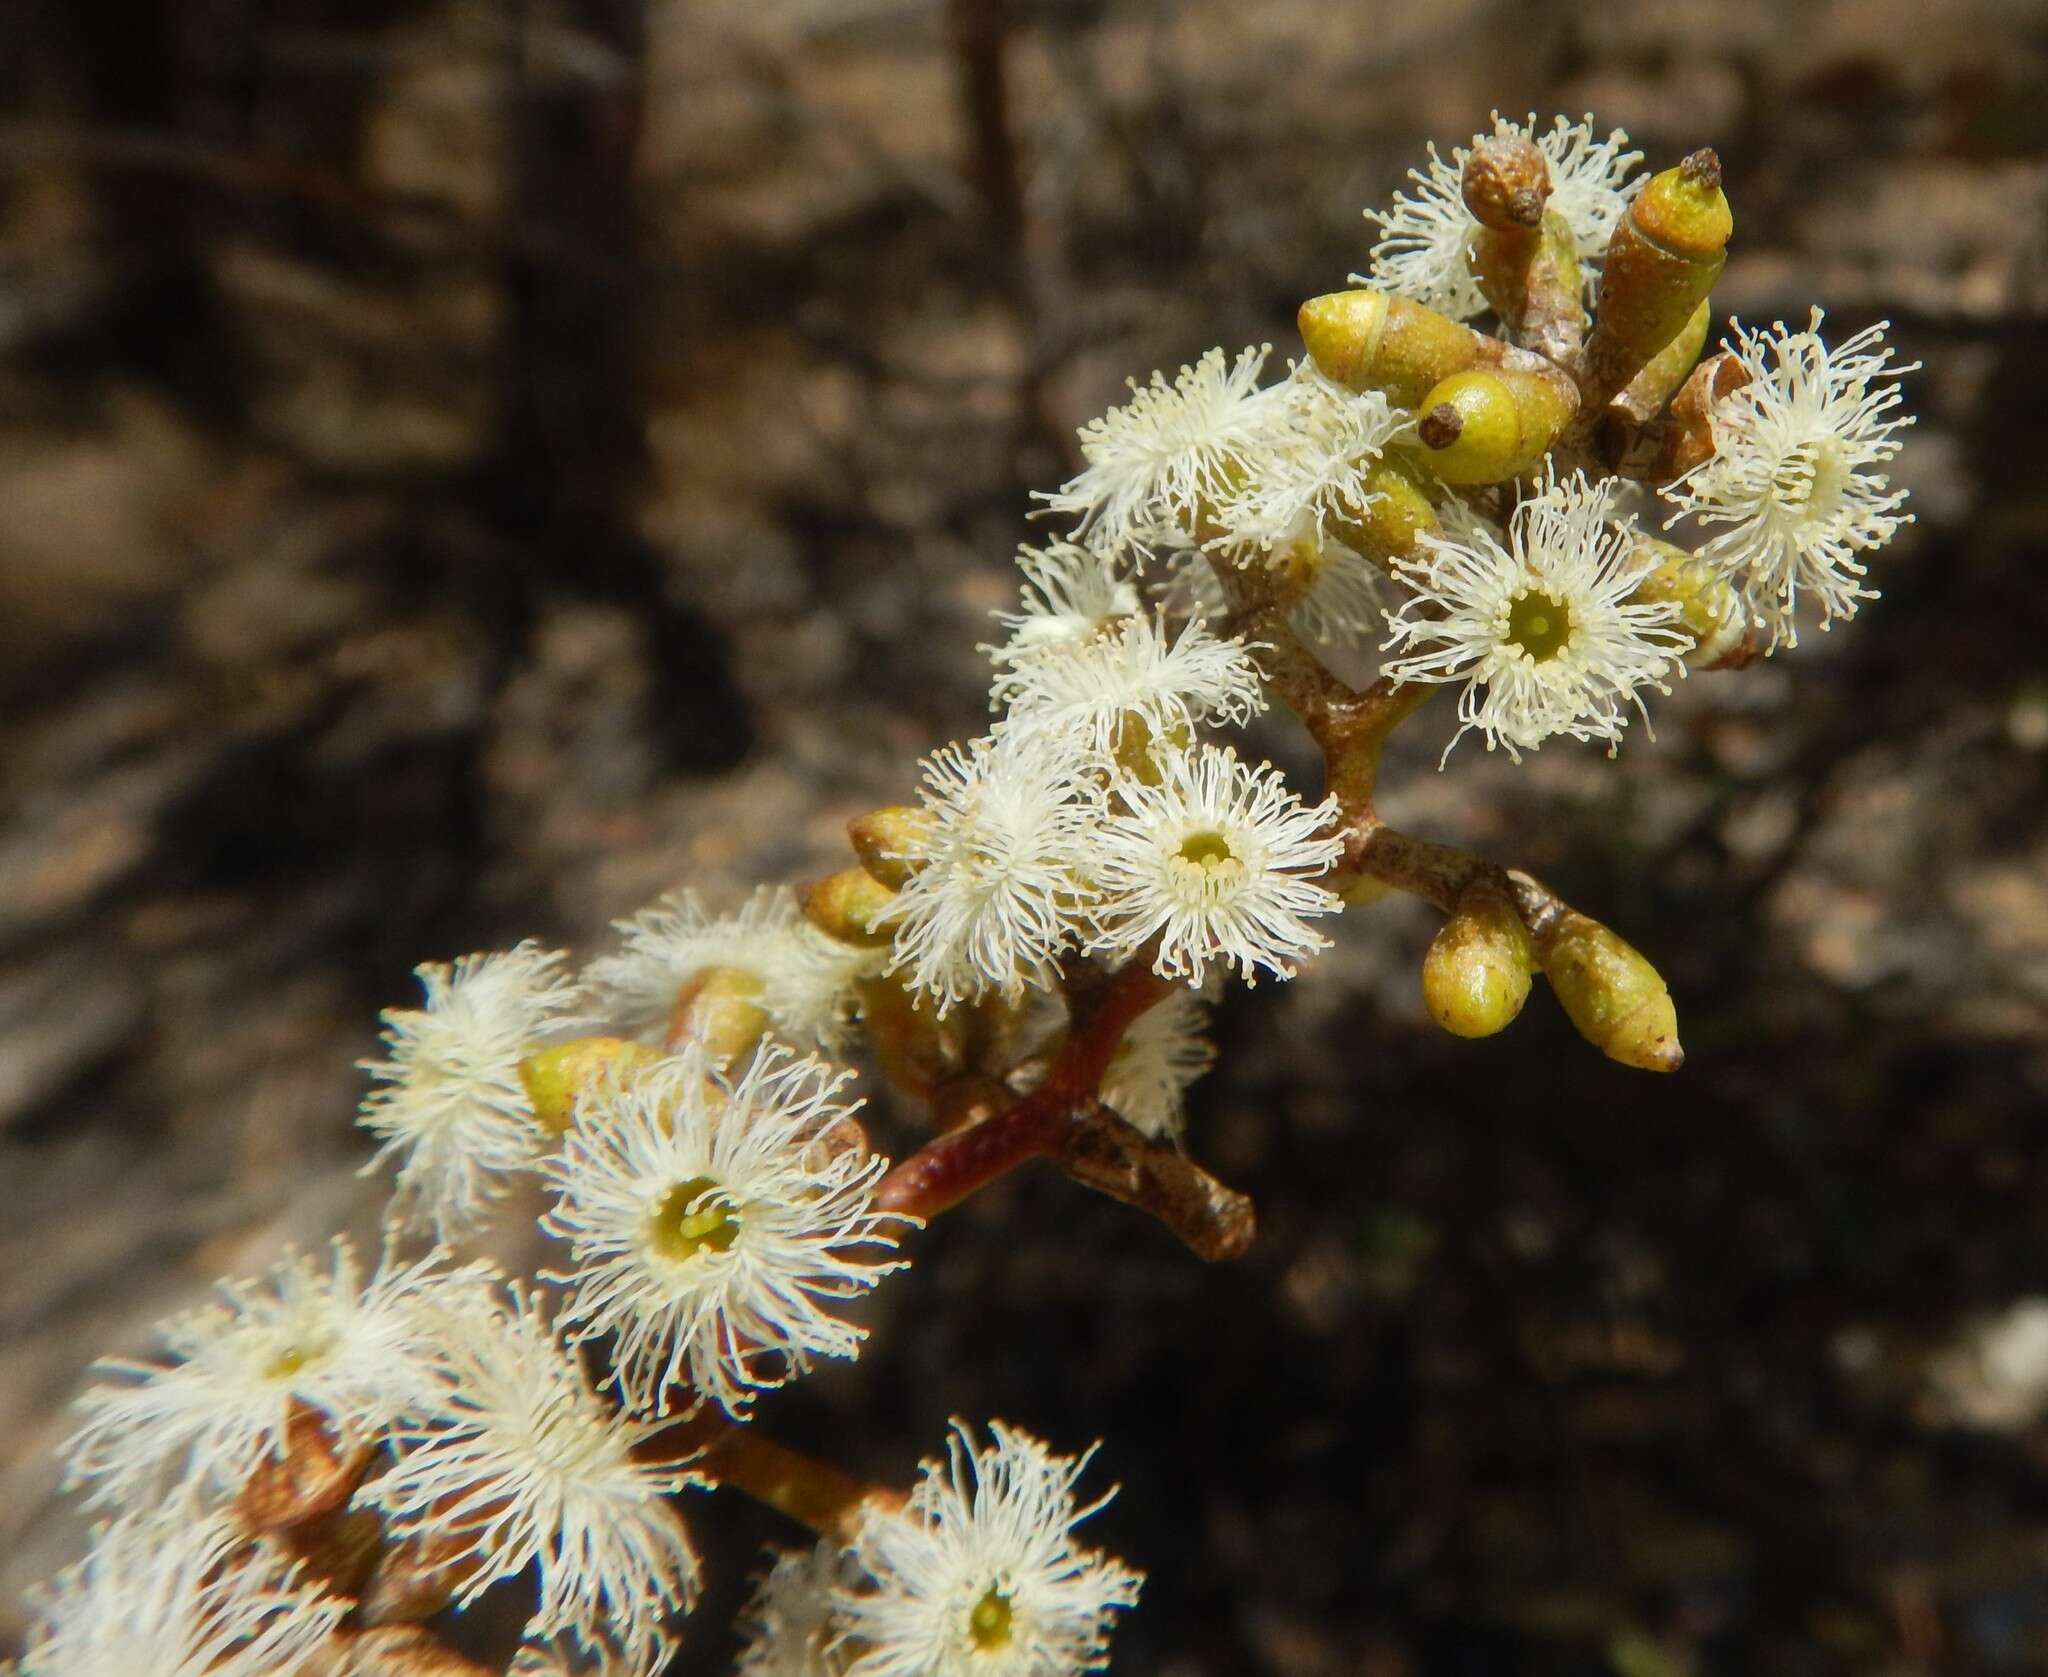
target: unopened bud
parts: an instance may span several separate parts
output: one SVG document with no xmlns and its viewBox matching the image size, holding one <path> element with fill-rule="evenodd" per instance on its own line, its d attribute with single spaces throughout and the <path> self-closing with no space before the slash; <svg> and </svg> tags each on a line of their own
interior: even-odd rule
<svg viewBox="0 0 2048 1677">
<path fill-rule="evenodd" d="M 340 1509 L 364 1479 L 374 1449 L 365 1442 L 340 1443 L 317 1411 L 294 1399 L 280 1447 L 259 1459 L 236 1497 L 236 1512 L 245 1528 L 254 1535 L 274 1534 L 313 1522 Z"/>
<path fill-rule="evenodd" d="M 1501 347 L 1462 324 L 1410 300 L 1366 287 L 1313 298 L 1301 306 L 1296 320 L 1307 352 L 1319 371 L 1334 382 L 1354 391 L 1381 390 L 1397 405 L 1414 409 L 1428 390 L 1450 374 L 1497 357 Z"/>
<path fill-rule="evenodd" d="M 921 865 L 921 848 L 929 832 L 929 819 L 921 810 L 908 806 L 884 806 L 852 819 L 848 824 L 849 837 L 863 867 L 877 880 L 892 890 L 901 890 Z"/>
<path fill-rule="evenodd" d="M 1379 565 L 1418 554 L 1420 536 L 1438 531 L 1435 510 L 1416 468 L 1390 455 L 1375 463 L 1364 484 L 1362 504 L 1342 504 L 1332 510 L 1327 520 L 1328 529 L 1338 540 Z"/>
<path fill-rule="evenodd" d="M 1678 624 L 1694 641 L 1684 655 L 1686 663 L 1698 668 L 1713 668 L 1735 651 L 1743 640 L 1748 621 L 1735 589 L 1720 572 L 1683 548 L 1656 538 L 1641 538 L 1634 557 L 1645 569 L 1630 598 L 1640 603 L 1675 602 L 1679 609 Z"/>
<path fill-rule="evenodd" d="M 1420 458 L 1446 483 L 1463 486 L 1500 482 L 1529 470 L 1540 462 L 1576 409 L 1569 388 L 1563 381 L 1504 367 L 1466 370 L 1441 381 L 1423 399 L 1424 416 L 1418 428 L 1423 448 Z"/>
<path fill-rule="evenodd" d="M 1654 419 L 1696 366 L 1711 325 L 1711 298 L 1703 299 L 1680 332 L 1644 366 L 1612 404 L 1640 425 Z"/>
<path fill-rule="evenodd" d="M 662 1057 L 656 1048 L 615 1036 L 590 1036 L 536 1049 L 519 1062 L 519 1073 L 537 1122 L 546 1133 L 555 1137 L 565 1133 L 573 1119 L 576 1101 L 582 1093 L 603 1078 L 621 1079 Z"/>
<path fill-rule="evenodd" d="M 1605 925 L 1567 909 L 1536 940 L 1541 966 L 1568 1017 L 1580 1034 L 1614 1060 L 1641 1069 L 1670 1073 L 1683 1063 L 1674 1007 L 1664 980 L 1647 959 Z"/>
<path fill-rule="evenodd" d="M 750 1052 L 769 1028 L 771 1018 L 760 1004 L 762 981 L 752 973 L 738 967 L 716 966 L 697 971 L 678 993 L 669 1020 L 667 1040 L 671 1050 L 691 1042 L 699 1044 L 713 1061 L 726 1065 Z"/>
<path fill-rule="evenodd" d="M 1588 405 L 1599 409 L 1623 390 L 1686 326 L 1709 293 L 1723 266 L 1733 218 L 1721 186 L 1719 159 L 1706 149 L 1651 178 L 1616 225 L 1604 261 L 1594 329 L 1586 348 L 1584 390 Z"/>
<path fill-rule="evenodd" d="M 890 927 L 877 924 L 877 918 L 895 899 L 896 891 L 863 868 L 851 868 L 832 875 L 814 884 L 804 897 L 804 912 L 814 926 L 836 940 L 866 949 L 887 947 L 893 939 Z"/>
<path fill-rule="evenodd" d="M 1518 1016 L 1531 989 L 1535 960 L 1529 932 L 1511 902 L 1494 887 L 1478 886 L 1467 890 L 1433 940 L 1422 964 L 1422 988 L 1425 1004 L 1436 1023 L 1450 1034 L 1467 1038 L 1485 1037 L 1503 1029 Z"/>
</svg>

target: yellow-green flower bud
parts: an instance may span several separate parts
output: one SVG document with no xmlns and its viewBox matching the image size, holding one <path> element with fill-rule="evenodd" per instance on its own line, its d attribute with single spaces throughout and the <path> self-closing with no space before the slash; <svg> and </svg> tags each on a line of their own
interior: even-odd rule
<svg viewBox="0 0 2048 1677">
<path fill-rule="evenodd" d="M 1336 539 L 1378 564 L 1417 555 L 1420 535 L 1436 533 L 1438 524 L 1433 505 L 1417 471 L 1406 462 L 1389 456 L 1381 459 L 1371 471 L 1364 486 L 1367 497 L 1362 506 L 1340 506 L 1327 517 L 1327 528 Z"/>
<path fill-rule="evenodd" d="M 623 1078 L 661 1058 L 659 1049 L 615 1036 L 593 1036 L 538 1048 L 520 1061 L 518 1071 L 538 1124 L 549 1135 L 562 1135 L 571 1123 L 577 1097 L 601 1077 Z"/>
<path fill-rule="evenodd" d="M 1645 365 L 1613 403 L 1638 424 L 1655 418 L 1693 369 L 1703 349 L 1711 324 L 1711 298 L 1702 300 L 1680 332 Z"/>
<path fill-rule="evenodd" d="M 1436 384 L 1423 399 L 1417 428 L 1422 447 L 1419 458 L 1446 483 L 1464 486 L 1500 482 L 1528 471 L 1540 462 L 1575 411 L 1568 385 L 1506 367 L 1463 371 Z"/>
<path fill-rule="evenodd" d="M 920 862 L 914 858 L 930 826 L 922 811 L 908 806 L 885 806 L 858 816 L 848 823 L 849 838 L 866 871 L 892 891 L 900 890 L 916 872 Z"/>
<path fill-rule="evenodd" d="M 1449 374 L 1498 358 L 1504 346 L 1418 303 L 1367 287 L 1315 297 L 1302 305 L 1296 320 L 1311 361 L 1329 379 L 1354 391 L 1381 390 L 1398 406 L 1414 407 L 1423 395 Z"/>
<path fill-rule="evenodd" d="M 1568 909 L 1546 928 L 1536 940 L 1541 967 L 1575 1029 L 1610 1058 L 1639 1069 L 1673 1072 L 1683 1063 L 1674 1007 L 1664 980 L 1647 959 L 1605 925 Z"/>
<path fill-rule="evenodd" d="M 679 990 L 668 1021 L 668 1043 L 673 1049 L 694 1041 L 718 1064 L 728 1064 L 753 1050 L 772 1023 L 760 1000 L 763 985 L 755 975 L 740 968 L 714 966 L 699 971 Z"/>
<path fill-rule="evenodd" d="M 1431 944 L 1422 966 L 1422 993 L 1430 1015 L 1447 1033 L 1466 1038 L 1484 1037 L 1502 1030 L 1518 1016 L 1530 991 L 1535 963 L 1533 945 L 1522 919 L 1504 895 L 1489 886 L 1467 889 Z"/>
<path fill-rule="evenodd" d="M 876 925 L 876 918 L 894 899 L 896 892 L 861 866 L 836 873 L 812 885 L 804 897 L 804 912 L 814 926 L 836 940 L 864 948 L 886 947 L 893 940 L 890 928 Z"/>
<path fill-rule="evenodd" d="M 1614 229 L 1604 261 L 1595 326 L 1586 349 L 1583 385 L 1588 408 L 1599 409 L 1624 389 L 1686 326 L 1719 277 L 1732 229 L 1732 215 L 1721 185 L 1720 162 L 1714 151 L 1702 149 L 1648 181 Z"/>
<path fill-rule="evenodd" d="M 1648 567 L 1630 598 L 1637 603 L 1677 602 L 1679 609 L 1679 624 L 1693 639 L 1694 645 L 1684 654 L 1687 664 L 1709 668 L 1736 649 L 1743 640 L 1747 621 L 1733 586 L 1720 573 L 1683 548 L 1656 538 L 1641 538 L 1636 551 L 1637 562 Z"/>
</svg>

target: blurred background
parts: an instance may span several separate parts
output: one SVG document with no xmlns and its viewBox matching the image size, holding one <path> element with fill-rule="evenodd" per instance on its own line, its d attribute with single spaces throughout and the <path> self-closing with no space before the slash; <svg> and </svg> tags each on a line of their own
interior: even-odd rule
<svg viewBox="0 0 2048 1677">
<path fill-rule="evenodd" d="M 766 1404 L 765 1427 L 879 1476 L 902 1479 L 953 1414 L 1003 1416 L 1072 1449 L 1104 1435 L 1099 1540 L 1151 1574 L 1115 1667 L 1158 1676 L 2048 1672 L 2048 608 L 2048 361 L 2048 17 L 2036 0 L 1388 4 L 1279 0 L 12 0 L 0 29 L 0 1519 L 0 1647 L 20 1634 L 19 1590 L 75 1553 L 83 1522 L 55 1493 L 55 1450 L 89 1358 L 128 1351 L 215 1275 L 374 1221 L 384 1193 L 351 1120 L 380 1007 L 411 1003 L 413 964 L 536 935 L 594 953 L 609 920 L 686 881 L 715 897 L 840 865 L 845 817 L 908 792 L 917 754 L 983 726 L 987 612 L 1010 602 L 1029 498 L 1072 466 L 1072 431 L 1140 374 L 1220 344 L 1291 343 L 1294 306 L 1365 262 L 1367 224 L 1429 140 L 1463 143 L 1497 107 L 1625 125 L 1654 168 L 1718 145 L 1738 225 L 1717 308 L 1760 323 L 1826 304 L 1835 333 L 1890 318 L 1921 419 L 1899 464 L 1920 522 L 1878 560 L 1883 601 L 1759 670 L 1690 680 L 1614 763 L 1563 742 L 1516 769 L 1468 745 L 1437 773 L 1449 716 L 1423 712 L 1386 777 L 1392 819 L 1535 870 L 1653 954 L 1673 982 L 1691 1061 L 1662 1081 L 1602 1061 L 1542 996 L 1504 1037 L 1462 1045 L 1431 1033 L 1414 979 L 1433 916 L 1405 902 L 1356 911 L 1302 982 L 1232 995 L 1189 1145 L 1260 1206 L 1252 1255 L 1208 1271 L 1144 1218 L 1033 1171 L 943 1221 L 877 1301 L 873 1349 Z M 691 1506 L 712 1583 L 678 1669 L 718 1672 L 759 1543 L 797 1535 L 736 1498 Z M 1292 728 L 1272 721 L 1254 744 L 1310 774 Z M 872 1127 L 897 1152 L 919 1131 L 883 1100 Z"/>
</svg>

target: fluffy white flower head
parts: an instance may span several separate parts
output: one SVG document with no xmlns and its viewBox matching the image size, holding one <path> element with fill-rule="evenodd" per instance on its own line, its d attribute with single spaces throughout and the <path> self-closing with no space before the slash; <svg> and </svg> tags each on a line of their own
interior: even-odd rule
<svg viewBox="0 0 2048 1677">
<path fill-rule="evenodd" d="M 1010 633 L 1004 645 L 982 647 L 999 669 L 1052 648 L 1084 643 L 1141 610 L 1138 592 L 1118 561 L 1084 544 L 1056 540 L 1043 549 L 1021 548 L 1016 560 L 1025 577 L 1018 611 L 994 614 Z"/>
<path fill-rule="evenodd" d="M 1061 1677 L 1106 1666 L 1113 1613 L 1134 1605 L 1142 1578 L 1113 1558 L 1076 1546 L 1074 1528 L 1109 1499 L 1077 1508 L 1074 1487 L 1089 1458 L 1060 1457 L 1026 1434 L 991 1422 L 991 1445 L 977 1450 L 965 1426 L 955 1421 L 946 1463 L 929 1462 L 901 1513 L 869 1512 L 856 1539 L 853 1556 L 874 1582 L 869 1590 L 843 1590 L 838 1598 L 842 1621 L 854 1651 L 845 1677 Z"/>
<path fill-rule="evenodd" d="M 1475 135 L 1470 146 L 1455 147 L 1447 160 L 1430 144 L 1425 169 L 1409 171 L 1415 192 L 1397 193 L 1389 209 L 1364 212 L 1383 229 L 1372 251 L 1368 275 L 1352 277 L 1354 283 L 1372 284 L 1464 321 L 1485 311 L 1488 305 L 1467 261 L 1468 241 L 1478 225 L 1464 204 L 1461 189 L 1462 168 L 1472 149 L 1487 136 Z M 1595 139 L 1590 113 L 1576 125 L 1559 116 L 1548 131 L 1537 133 L 1534 112 L 1520 125 L 1495 114 L 1494 135 L 1519 134 L 1534 141 L 1549 165 L 1553 190 L 1548 205 L 1570 226 L 1589 288 L 1597 277 L 1596 264 L 1632 194 L 1628 176 L 1643 154 L 1624 150 L 1628 136 L 1617 128 L 1604 139 Z"/>
<path fill-rule="evenodd" d="M 763 886 L 735 914 L 711 915 L 691 890 L 674 891 L 630 919 L 613 923 L 623 940 L 620 952 L 592 962 L 583 975 L 604 1015 L 635 1035 L 659 1036 L 670 1024 L 677 1002 L 692 979 L 713 968 L 745 974 L 755 988 L 755 998 L 777 1033 L 797 1044 L 839 1045 L 846 1037 L 856 981 L 879 965 L 872 954 L 825 936 L 803 918 L 794 892 L 788 886 Z"/>
<path fill-rule="evenodd" d="M 1178 1141 L 1185 1127 L 1185 1091 L 1215 1064 L 1216 1050 L 1206 1033 L 1208 1009 L 1197 991 L 1177 990 L 1142 1014 L 1129 1026 L 1104 1075 L 1101 1087 L 1102 1102 L 1149 1138 Z"/>
<path fill-rule="evenodd" d="M 1293 976 L 1295 960 L 1328 945 L 1308 921 L 1341 908 L 1339 900 L 1315 881 L 1341 854 L 1341 841 L 1320 834 L 1337 816 L 1334 799 L 1305 806 L 1270 766 L 1252 768 L 1226 749 L 1205 746 L 1166 758 L 1156 785 L 1120 779 L 1115 796 L 1120 804 L 1095 834 L 1093 863 L 1100 892 L 1096 946 L 1130 956 L 1158 937 L 1154 971 L 1202 985 L 1212 964 L 1235 968 L 1249 984 L 1260 967 L 1282 978 Z"/>
<path fill-rule="evenodd" d="M 857 1355 L 865 1331 L 835 1317 L 828 1306 L 863 1293 L 900 1264 L 879 1261 L 900 1222 L 873 1211 L 873 1190 L 888 1161 L 834 1144 L 830 1130 L 855 1109 L 835 1099 L 848 1075 L 769 1046 L 738 1076 L 719 1070 L 695 1044 L 623 1085 L 587 1098 L 561 1152 L 542 1166 L 558 1197 L 543 1226 L 570 1243 L 574 1264 L 569 1275 L 547 1277 L 570 1288 L 562 1316 L 580 1339 L 617 1334 L 614 1383 L 630 1409 L 657 1410 L 687 1386 L 741 1416 L 757 1391 L 807 1370 L 815 1358 Z"/>
<path fill-rule="evenodd" d="M 945 747 L 924 762 L 924 825 L 911 861 L 917 870 L 877 921 L 894 927 L 892 966 L 916 989 L 937 999 L 940 1012 L 994 990 L 1015 997 L 1029 987 L 1048 988 L 1056 959 L 1085 929 L 1091 896 L 1082 863 L 1101 808 L 1100 761 L 1077 744 L 1040 731 L 1011 730 L 996 738 Z"/>
<path fill-rule="evenodd" d="M 1861 583 L 1867 571 L 1861 555 L 1881 545 L 1913 517 L 1898 510 L 1907 497 L 1877 468 L 1893 458 L 1912 416 L 1899 412 L 1898 375 L 1914 367 L 1892 366 L 1880 323 L 1831 348 L 1818 335 L 1823 313 L 1815 308 L 1806 331 L 1795 331 L 1781 323 L 1753 333 L 1736 326 L 1735 352 L 1749 381 L 1714 404 L 1715 454 L 1665 491 L 1680 516 L 1690 515 L 1706 526 L 1725 526 L 1703 544 L 1700 554 L 1736 581 L 1755 622 L 1769 631 L 1773 645 L 1797 643 L 1795 612 L 1803 595 L 1818 605 L 1822 627 L 1854 615 L 1860 601 L 1877 595 Z"/>
<path fill-rule="evenodd" d="M 1617 742 L 1640 687 L 1666 691 L 1665 678 L 1684 669 L 1680 656 L 1691 640 L 1678 626 L 1675 602 L 1639 603 L 1630 598 L 1640 579 L 1633 519 L 1612 521 L 1617 488 L 1611 480 L 1592 485 L 1581 473 L 1565 479 L 1548 476 L 1541 491 L 1520 502 L 1510 519 L 1505 543 L 1476 515 L 1447 521 L 1444 535 L 1423 537 L 1424 554 L 1403 568 L 1417 594 L 1389 622 L 1388 648 L 1402 655 L 1383 664 L 1382 676 L 1403 682 L 1461 682 L 1459 735 L 1475 728 L 1514 758 L 1556 734 Z"/>
<path fill-rule="evenodd" d="M 631 1421 L 596 1396 L 532 1299 L 514 1284 L 511 1305 L 436 1313 L 443 1392 L 435 1410 L 396 1428 L 397 1459 L 358 1493 L 357 1501 L 377 1507 L 395 1532 L 446 1548 L 454 1557 L 458 1604 L 468 1604 L 496 1581 L 538 1567 L 538 1601 L 525 1635 L 540 1640 L 567 1632 L 595 1651 L 614 1645 L 641 1671 L 653 1670 L 666 1646 L 665 1622 L 694 1598 L 698 1566 L 679 1518 L 665 1497 L 697 1479 L 682 1469 L 640 1463 L 631 1451 L 661 1426 Z"/>
<path fill-rule="evenodd" d="M 295 1670 L 327 1640 L 353 1603 L 326 1594 L 266 1544 L 251 1544 L 226 1513 L 197 1520 L 166 1517 L 160 1510 L 149 1517 L 133 1515 L 95 1530 L 88 1556 L 29 1599 L 35 1617 L 17 1670 L 20 1677 L 271 1677 Z"/>
<path fill-rule="evenodd" d="M 260 1279 L 220 1283 L 218 1300 L 160 1324 L 169 1366 L 117 1361 L 101 1365 L 125 1382 L 89 1388 L 79 1401 L 88 1418 L 68 1448 L 71 1477 L 97 1481 L 97 1498 L 154 1498 L 184 1485 L 232 1496 L 264 1457 L 283 1452 L 292 1415 L 298 1405 L 317 1413 L 341 1444 L 372 1441 L 397 1418 L 433 1395 L 421 1309 L 439 1295 L 484 1287 L 485 1266 L 446 1271 L 439 1252 L 413 1265 L 383 1268 L 364 1287 L 351 1249 L 338 1240 L 325 1270 L 308 1255 L 291 1254 Z"/>
<path fill-rule="evenodd" d="M 850 1653 L 841 1641 L 835 1590 L 853 1586 L 858 1574 L 843 1550 L 828 1539 L 810 1549 L 780 1551 L 769 1570 L 758 1578 L 752 1599 L 739 1621 L 744 1643 L 735 1666 L 738 1677 L 842 1677 Z"/>
<path fill-rule="evenodd" d="M 1191 366 L 1183 366 L 1171 384 L 1156 370 L 1146 385 L 1131 381 L 1131 400 L 1082 426 L 1079 435 L 1086 468 L 1057 492 L 1043 497 L 1054 510 L 1076 517 L 1084 540 L 1105 553 L 1148 552 L 1156 545 L 1191 544 L 1199 516 L 1232 492 L 1270 422 L 1274 392 L 1258 390 L 1258 379 L 1271 346 L 1259 346 L 1228 360 L 1220 348 L 1207 351 Z"/>
<path fill-rule="evenodd" d="M 432 1228 L 446 1240 L 478 1227 L 505 1192 L 507 1174 L 529 1167 L 542 1142 L 518 1065 L 537 1037 L 571 1026 L 582 994 L 564 970 L 565 957 L 528 941 L 507 952 L 466 956 L 450 966 L 431 962 L 416 969 L 425 990 L 424 1009 L 384 1011 L 386 1059 L 361 1063 L 380 1086 L 363 1103 L 360 1121 L 384 1141 L 364 1173 L 374 1171 L 388 1156 L 400 1159 L 395 1205 L 410 1228 Z"/>
<path fill-rule="evenodd" d="M 1076 736 L 1092 751 L 1115 755 L 1161 743 L 1186 745 L 1198 727 L 1244 723 L 1265 706 L 1257 670 L 1241 642 L 1219 639 L 1200 621 L 1188 621 L 1174 637 L 1156 617 L 1133 617 L 1089 641 L 1051 647 L 1013 664 L 995 683 L 992 702 L 1007 711 L 1003 731 L 1029 730 Z"/>
<path fill-rule="evenodd" d="M 1390 444 L 1413 433 L 1413 416 L 1395 407 L 1378 391 L 1355 393 L 1331 382 L 1306 359 L 1290 365 L 1288 376 L 1262 394 L 1252 413 L 1258 424 L 1244 439 L 1241 464 L 1217 494 L 1208 516 L 1219 531 L 1204 545 L 1225 550 L 1271 549 L 1311 535 L 1321 538 L 1331 517 L 1359 513 L 1377 496 L 1368 486 L 1373 469 Z"/>
</svg>

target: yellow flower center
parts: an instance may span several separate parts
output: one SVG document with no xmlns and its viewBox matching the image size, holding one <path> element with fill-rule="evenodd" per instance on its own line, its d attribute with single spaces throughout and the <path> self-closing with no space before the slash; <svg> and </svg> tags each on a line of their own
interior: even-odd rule
<svg viewBox="0 0 2048 1677">
<path fill-rule="evenodd" d="M 274 1356 L 264 1370 L 266 1377 L 272 1381 L 285 1382 L 309 1366 L 317 1362 L 325 1355 L 326 1347 L 293 1344 L 286 1347 Z"/>
<path fill-rule="evenodd" d="M 1180 859 L 1209 870 L 1236 859 L 1228 842 L 1219 832 L 1201 831 L 1189 835 L 1183 840 L 1179 853 Z"/>
<path fill-rule="evenodd" d="M 740 1231 L 741 1220 L 736 1202 L 708 1177 L 695 1177 L 668 1190 L 649 1219 L 648 1240 L 655 1252 L 671 1262 L 683 1263 L 707 1250 L 721 1252 L 730 1248 Z"/>
<path fill-rule="evenodd" d="M 1844 452 L 1835 438 L 1824 438 L 1802 444 L 1789 452 L 1778 464 L 1772 476 L 1772 498 L 1787 511 L 1822 518 L 1830 516 L 1838 506 L 1850 475 Z"/>
<path fill-rule="evenodd" d="M 1515 596 L 1509 607 L 1506 640 L 1524 652 L 1533 662 L 1542 663 L 1554 658 L 1569 645 L 1572 631 L 1572 615 L 1568 603 L 1549 594 L 1534 590 L 1526 590 Z"/>
<path fill-rule="evenodd" d="M 1013 1634 L 1013 1610 L 1010 1598 L 997 1587 L 991 1586 L 976 1603 L 969 1616 L 969 1630 L 972 1641 L 978 1650 L 985 1653 L 996 1652 L 1009 1644 Z"/>
</svg>

